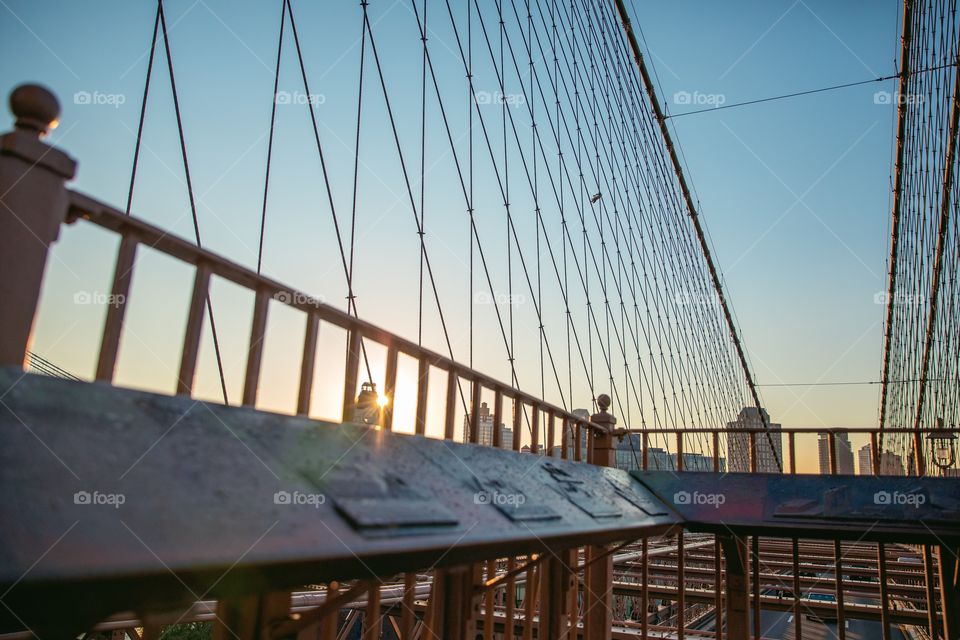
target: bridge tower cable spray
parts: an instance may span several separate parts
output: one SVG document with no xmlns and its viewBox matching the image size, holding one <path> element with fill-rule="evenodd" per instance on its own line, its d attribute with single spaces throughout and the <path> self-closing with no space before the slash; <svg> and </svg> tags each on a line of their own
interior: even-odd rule
<svg viewBox="0 0 960 640">
<path fill-rule="evenodd" d="M 695 233 L 706 263 L 711 281 L 716 292 L 727 327 L 751 395 L 757 409 L 773 456 L 778 468 L 782 471 L 783 466 L 775 449 L 770 431 L 769 420 L 765 412 L 728 303 L 725 296 L 721 280 L 708 245 L 707 239 L 681 165 L 654 87 L 647 69 L 641 49 L 632 28 L 631 21 L 623 0 L 613 0 L 620 18 L 623 29 L 628 41 L 657 121 L 687 208 Z"/>
</svg>

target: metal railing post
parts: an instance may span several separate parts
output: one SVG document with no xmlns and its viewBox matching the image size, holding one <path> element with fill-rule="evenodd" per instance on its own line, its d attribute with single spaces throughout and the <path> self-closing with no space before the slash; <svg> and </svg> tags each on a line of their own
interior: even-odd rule
<svg viewBox="0 0 960 640">
<path fill-rule="evenodd" d="M 586 562 L 590 563 L 586 570 L 586 578 L 584 626 L 586 640 L 610 640 L 612 632 L 612 611 L 613 559 L 604 546 L 589 546 L 586 550 Z M 591 416 L 591 421 L 605 430 L 592 432 L 590 454 L 590 463 L 600 466 L 612 467 L 616 465 L 614 439 L 612 432 L 617 419 L 608 412 L 611 400 L 606 394 L 602 394 L 596 399 L 600 412 Z"/>
<path fill-rule="evenodd" d="M 747 547 L 744 538 L 732 535 L 720 535 L 720 539 L 724 553 L 726 573 L 726 621 L 727 632 L 726 637 L 730 640 L 746 640 L 749 636 L 749 618 L 747 572 Z"/>
<path fill-rule="evenodd" d="M 943 637 L 947 640 L 960 640 L 960 561 L 957 554 L 960 549 L 954 548 L 942 544 L 937 547 L 938 559 L 939 581 L 941 600 L 941 607 L 943 615 Z"/>
<path fill-rule="evenodd" d="M 68 200 L 65 183 L 75 176 L 76 162 L 66 154 L 42 141 L 47 132 L 56 125 L 60 112 L 59 102 L 51 92 L 39 85 L 21 85 L 10 94 L 10 107 L 16 119 L 15 130 L 0 136 L 0 365 L 23 366 L 30 339 L 50 245 L 57 240 L 61 224 L 65 222 L 68 209 Z"/>
</svg>

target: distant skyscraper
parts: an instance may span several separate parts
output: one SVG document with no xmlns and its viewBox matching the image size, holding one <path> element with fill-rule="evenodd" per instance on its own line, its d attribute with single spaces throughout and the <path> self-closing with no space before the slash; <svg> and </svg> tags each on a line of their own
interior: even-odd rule
<svg viewBox="0 0 960 640">
<path fill-rule="evenodd" d="M 889 451 L 883 451 L 881 455 L 880 468 L 880 475 L 886 475 L 901 476 L 905 475 L 905 470 L 903 461 L 900 455 Z"/>
<path fill-rule="evenodd" d="M 858 449 L 858 475 L 873 475 L 873 471 L 871 449 L 871 444 L 867 444 Z"/>
<path fill-rule="evenodd" d="M 850 475 L 854 473 L 854 467 L 852 447 L 847 434 L 839 431 L 835 436 L 834 444 L 836 461 L 837 473 Z M 829 435 L 825 433 L 820 433 L 818 441 L 819 466 L 821 474 L 831 474 L 829 447 Z"/>
<path fill-rule="evenodd" d="M 904 476 L 905 471 L 903 462 L 900 456 L 890 451 L 882 451 L 880 461 L 880 475 Z M 858 473 L 861 475 L 873 475 L 873 470 L 871 452 L 871 444 L 866 444 L 858 450 L 858 462 L 859 468 Z"/>
<path fill-rule="evenodd" d="M 642 469 L 643 461 L 642 440 L 640 434 L 632 433 L 622 438 L 616 446 L 616 462 L 617 468 L 624 470 Z M 677 470 L 677 454 L 669 452 L 659 447 L 647 447 L 647 470 Z M 713 471 L 713 460 L 712 456 L 689 452 L 683 454 L 683 465 L 684 471 Z M 726 472 L 726 461 L 722 456 L 719 460 L 719 472 Z"/>
<path fill-rule="evenodd" d="M 769 425 L 769 436 L 765 433 L 760 411 L 755 407 L 746 407 L 741 410 L 737 420 L 727 424 L 729 429 L 755 430 L 756 472 L 779 473 L 783 465 L 781 424 L 769 423 L 769 415 L 763 409 L 763 416 Z M 750 472 L 750 434 L 745 432 L 727 434 L 727 446 L 728 464 L 730 472 Z"/>
<path fill-rule="evenodd" d="M 568 448 L 570 459 L 576 459 L 574 446 L 575 434 L 575 426 L 570 423 L 564 436 L 564 445 Z M 580 438 L 581 457 L 580 460 L 584 462 L 588 462 L 588 429 L 581 429 Z M 591 417 L 590 411 L 586 409 L 573 409 L 572 414 L 577 417 L 584 420 L 589 421 Z"/>
<path fill-rule="evenodd" d="M 493 446 L 494 440 L 494 420 L 487 403 L 482 402 L 478 411 L 478 444 L 486 446 Z M 510 450 L 512 447 L 513 431 L 502 423 L 499 425 L 501 436 L 501 448 Z M 469 413 L 464 416 L 463 437 L 463 442 L 469 442 L 470 424 L 471 417 Z"/>
</svg>

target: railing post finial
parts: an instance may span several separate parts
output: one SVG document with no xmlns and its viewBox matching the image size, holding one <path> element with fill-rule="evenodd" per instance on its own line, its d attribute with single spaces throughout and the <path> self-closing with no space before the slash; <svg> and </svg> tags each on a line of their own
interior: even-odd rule
<svg viewBox="0 0 960 640">
<path fill-rule="evenodd" d="M 15 123 L 16 129 L 35 132 L 38 138 L 43 138 L 59 124 L 60 106 L 58 99 L 49 89 L 37 84 L 23 84 L 14 89 L 9 96 L 9 104 L 11 111 L 16 118 Z"/>
<path fill-rule="evenodd" d="M 601 414 L 607 414 L 609 408 L 611 404 L 611 400 L 608 394 L 600 394 L 597 398 L 597 404 Z"/>
<path fill-rule="evenodd" d="M 596 399 L 597 406 L 600 412 L 591 415 L 591 422 L 603 428 L 602 432 L 594 432 L 592 437 L 591 458 L 591 463 L 601 466 L 616 467 L 613 431 L 617 421 L 615 416 L 609 413 L 611 402 L 609 395 L 601 393 Z"/>
<path fill-rule="evenodd" d="M 0 136 L 0 275 L 0 366 L 8 365 L 23 366 L 29 344 L 50 245 L 55 242 L 68 211 L 68 194 L 65 184 L 75 176 L 76 162 L 66 154 L 40 140 L 57 124 L 60 108 L 57 98 L 48 90 L 38 85 L 28 84 L 17 87 L 10 95 L 9 105 L 16 119 L 16 129 Z"/>
</svg>

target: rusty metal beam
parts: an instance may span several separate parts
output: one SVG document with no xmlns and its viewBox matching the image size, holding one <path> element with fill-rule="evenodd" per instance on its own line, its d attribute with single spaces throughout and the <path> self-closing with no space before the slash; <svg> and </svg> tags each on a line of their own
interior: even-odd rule
<svg viewBox="0 0 960 640">
<path fill-rule="evenodd" d="M 888 280 L 886 317 L 883 356 L 879 427 L 881 431 L 885 426 L 887 393 L 892 343 L 893 317 L 899 247 L 900 212 L 902 204 L 903 166 L 905 139 L 905 128 L 908 105 L 905 100 L 899 100 L 895 169 L 893 192 L 892 228 L 889 259 L 890 269 Z M 913 0 L 904 0 L 900 60 L 899 96 L 905 95 L 908 86 L 910 69 L 909 49 L 912 38 L 912 16 Z M 880 449 L 882 452 L 883 442 L 880 437 Z"/>
</svg>

